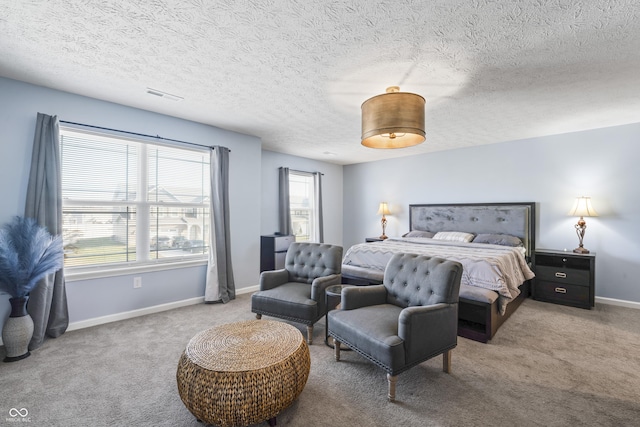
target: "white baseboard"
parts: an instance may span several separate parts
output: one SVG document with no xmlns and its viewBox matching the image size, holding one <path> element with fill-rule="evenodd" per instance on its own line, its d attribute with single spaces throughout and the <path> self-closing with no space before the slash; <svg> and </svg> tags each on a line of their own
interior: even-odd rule
<svg viewBox="0 0 640 427">
<path fill-rule="evenodd" d="M 71 331 L 127 319 L 160 312 L 191 305 L 199 304 L 204 302 L 204 297 L 198 297 L 154 306 L 100 317 L 70 323 L 66 331 Z M 258 290 L 258 285 L 254 286 L 242 288 L 236 291 L 237 295 L 252 293 Z"/>
<path fill-rule="evenodd" d="M 86 328 L 117 321 L 129 319 L 149 314 L 151 314 L 186 306 L 198 304 L 204 302 L 204 296 L 195 298 L 158 305 L 135 310 L 108 315 L 89 319 L 70 323 L 66 331 L 72 331 Z"/>
<path fill-rule="evenodd" d="M 640 309 L 640 302 L 636 302 L 616 299 L 611 298 L 599 297 L 595 297 L 595 302 L 598 303 L 612 305 L 619 306 L 636 309 Z"/>
<path fill-rule="evenodd" d="M 256 286 L 253 286 L 242 288 L 238 290 L 236 290 L 236 295 L 239 295 L 249 293 L 253 293 L 259 291 L 259 285 L 254 285 Z"/>
</svg>

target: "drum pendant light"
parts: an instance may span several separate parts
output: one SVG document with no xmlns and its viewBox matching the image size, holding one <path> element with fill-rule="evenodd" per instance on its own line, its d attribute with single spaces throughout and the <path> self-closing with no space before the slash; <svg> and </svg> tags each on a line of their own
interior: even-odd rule
<svg viewBox="0 0 640 427">
<path fill-rule="evenodd" d="M 365 101 L 362 105 L 362 145 L 372 148 L 390 149 L 395 148 L 403 148 L 417 145 L 425 141 L 425 99 L 421 96 L 413 93 L 401 92 L 398 86 L 392 86 L 387 89 L 385 94 L 375 96 Z"/>
</svg>

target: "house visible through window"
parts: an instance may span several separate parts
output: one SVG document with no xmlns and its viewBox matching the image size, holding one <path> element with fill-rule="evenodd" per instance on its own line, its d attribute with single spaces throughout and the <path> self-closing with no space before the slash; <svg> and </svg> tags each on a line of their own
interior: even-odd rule
<svg viewBox="0 0 640 427">
<path fill-rule="evenodd" d="M 289 176 L 289 201 L 291 218 L 292 232 L 295 237 L 296 241 L 309 241 L 313 242 L 317 241 L 316 231 L 316 222 L 314 190 L 314 174 L 295 171 L 290 171 Z"/>
<path fill-rule="evenodd" d="M 181 261 L 187 259 L 202 257 L 209 248 L 209 152 L 197 151 L 94 133 L 86 133 L 75 129 L 60 128 L 60 142 L 62 170 L 63 232 L 65 255 L 65 267 L 110 266 L 116 268 L 123 265 Z"/>
</svg>

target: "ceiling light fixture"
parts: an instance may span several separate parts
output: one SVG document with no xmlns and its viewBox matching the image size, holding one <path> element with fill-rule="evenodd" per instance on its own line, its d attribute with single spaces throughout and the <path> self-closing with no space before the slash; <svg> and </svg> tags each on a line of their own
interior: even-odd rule
<svg viewBox="0 0 640 427">
<path fill-rule="evenodd" d="M 146 92 L 149 94 L 160 97 L 168 99 L 174 101 L 181 101 L 185 98 L 182 97 L 158 90 L 147 87 L 147 88 Z"/>
<path fill-rule="evenodd" d="M 372 97 L 364 102 L 361 107 L 362 111 L 362 145 L 371 148 L 389 149 L 394 148 L 403 148 L 417 145 L 425 141 L 425 100 L 421 95 L 405 92 L 400 92 L 399 86 L 391 86 L 386 89 L 386 93 Z"/>
</svg>

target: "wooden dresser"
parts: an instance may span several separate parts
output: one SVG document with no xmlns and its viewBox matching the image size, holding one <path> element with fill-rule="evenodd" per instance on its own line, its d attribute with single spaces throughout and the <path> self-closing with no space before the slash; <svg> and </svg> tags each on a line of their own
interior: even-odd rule
<svg viewBox="0 0 640 427">
<path fill-rule="evenodd" d="M 265 235 L 261 237 L 260 272 L 268 270 L 284 269 L 284 265 L 287 251 L 291 243 L 295 242 L 295 237 L 291 235 Z"/>
</svg>

